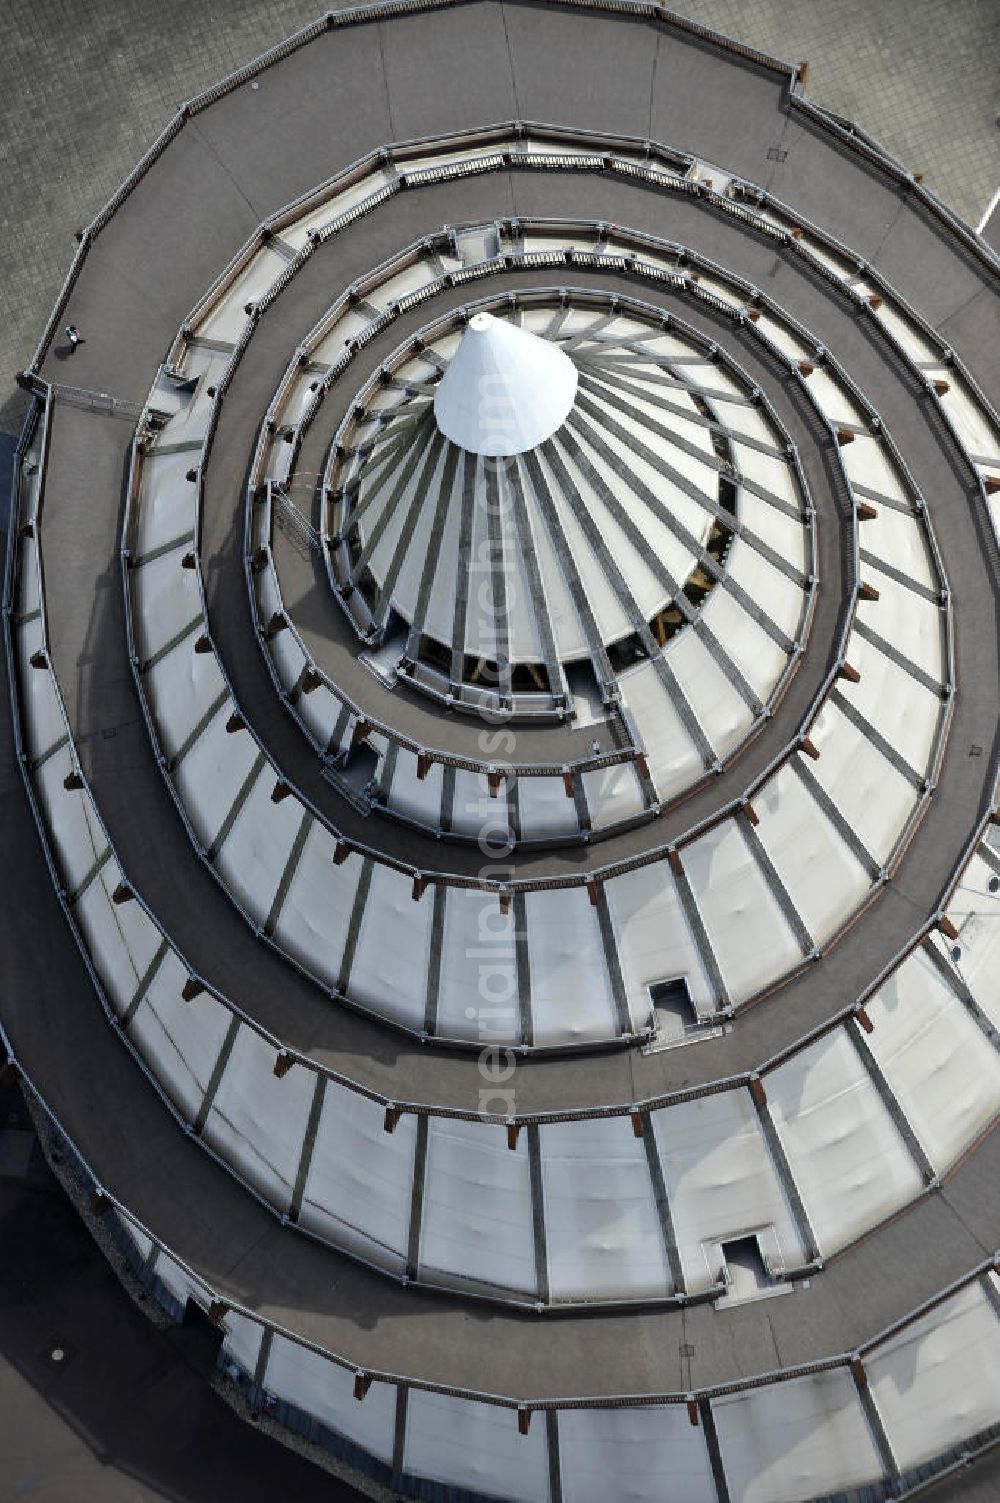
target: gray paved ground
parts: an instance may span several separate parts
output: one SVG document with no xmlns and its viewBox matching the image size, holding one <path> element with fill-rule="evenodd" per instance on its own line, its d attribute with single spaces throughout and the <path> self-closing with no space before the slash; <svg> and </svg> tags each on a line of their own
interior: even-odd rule
<svg viewBox="0 0 1000 1503">
<path fill-rule="evenodd" d="M 0 428 L 13 432 L 22 410 L 11 394 L 14 373 L 29 357 L 73 255 L 73 231 L 90 220 L 181 102 L 311 19 L 323 8 L 320 0 L 99 0 L 80 6 L 70 0 L 6 0 L 0 73 Z M 790 7 L 782 0 L 682 0 L 680 12 L 781 57 L 811 62 L 809 94 L 819 104 L 857 120 L 969 221 L 977 225 L 1000 179 L 1000 84 L 995 67 L 1000 44 L 1000 3 L 990 0 L 802 0 Z"/>
</svg>

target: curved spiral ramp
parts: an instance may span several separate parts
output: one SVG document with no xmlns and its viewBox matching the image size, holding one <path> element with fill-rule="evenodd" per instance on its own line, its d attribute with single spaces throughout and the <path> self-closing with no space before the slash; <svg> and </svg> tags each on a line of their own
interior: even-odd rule
<svg viewBox="0 0 1000 1503">
<path fill-rule="evenodd" d="M 902 167 L 803 98 L 800 74 L 648 5 L 472 3 L 336 11 L 185 108 L 89 230 L 26 380 L 36 397 L 20 447 L 5 599 L 15 747 L 28 796 L 3 833 L 36 920 L 1 1019 L 7 1052 L 58 1128 L 134 1270 L 177 1318 L 192 1300 L 220 1327 L 222 1364 L 247 1397 L 372 1481 L 418 1497 L 767 1503 L 906 1497 L 1000 1439 L 1000 1212 L 995 1193 L 1000 1085 L 1000 829 L 995 818 L 1000 427 L 985 393 L 996 376 L 996 261 Z M 512 349 L 519 374 L 477 404 L 439 391 L 458 351 L 486 387 Z M 55 345 L 68 318 L 87 331 L 67 385 Z"/>
</svg>

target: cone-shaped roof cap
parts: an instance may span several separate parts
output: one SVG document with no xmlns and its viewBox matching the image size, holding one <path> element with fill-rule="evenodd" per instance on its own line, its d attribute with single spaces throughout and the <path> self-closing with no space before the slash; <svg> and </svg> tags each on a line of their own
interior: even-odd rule
<svg viewBox="0 0 1000 1503">
<path fill-rule="evenodd" d="M 578 371 L 568 356 L 553 343 L 483 311 L 473 316 L 435 394 L 435 418 L 442 433 L 459 447 L 486 456 L 508 456 L 524 452 L 544 442 L 562 425 L 575 399 Z"/>
</svg>

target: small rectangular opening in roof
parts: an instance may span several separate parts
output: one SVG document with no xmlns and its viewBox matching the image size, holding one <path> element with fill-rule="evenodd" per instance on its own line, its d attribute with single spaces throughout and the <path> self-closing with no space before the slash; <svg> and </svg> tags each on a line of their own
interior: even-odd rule
<svg viewBox="0 0 1000 1503">
<path fill-rule="evenodd" d="M 643 1052 L 654 1052 L 715 1036 L 721 1036 L 726 1027 L 713 1019 L 700 1018 L 690 993 L 687 978 L 682 976 L 648 983 L 651 1008 L 652 1039 Z"/>
<path fill-rule="evenodd" d="M 716 1303 L 737 1304 L 790 1292 L 793 1286 L 772 1276 L 765 1263 L 759 1234 L 752 1234 L 721 1243 L 722 1274 L 727 1287 L 726 1292 Z"/>
</svg>

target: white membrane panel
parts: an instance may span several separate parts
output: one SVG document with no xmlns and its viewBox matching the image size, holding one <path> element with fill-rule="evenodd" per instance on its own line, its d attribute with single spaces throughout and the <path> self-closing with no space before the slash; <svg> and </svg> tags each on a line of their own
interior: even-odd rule
<svg viewBox="0 0 1000 1503">
<path fill-rule="evenodd" d="M 866 1041 L 936 1171 L 943 1172 L 1000 1112 L 1000 1054 L 948 985 L 922 947 L 915 950 L 865 1005 L 874 1029 Z"/>
<path fill-rule="evenodd" d="M 1000 1416 L 1000 1320 L 979 1283 L 974 1283 L 909 1327 L 865 1359 L 871 1390 L 893 1451 L 903 1470 L 915 1467 L 986 1428 L 996 1425 Z M 990 1274 L 995 1293 L 998 1281 Z"/>
<path fill-rule="evenodd" d="M 732 1002 L 739 1002 L 754 994 L 800 961 L 803 953 L 772 893 L 762 869 L 742 837 L 735 818 L 726 819 L 682 850 L 684 868 Z"/>
<path fill-rule="evenodd" d="M 714 1011 L 716 1003 L 714 992 L 702 962 L 700 952 L 692 936 L 667 862 L 659 862 L 619 875 L 605 884 L 633 1024 L 639 1029 L 648 1023 L 652 1006 L 648 987 L 659 982 L 685 978 L 693 1006 L 692 1023 L 696 1016 Z"/>
<path fill-rule="evenodd" d="M 657 1407 L 565 1410 L 558 1413 L 563 1503 L 652 1503 L 663 1503 L 668 1495 L 671 1503 L 718 1503 L 702 1426 L 691 1426 L 684 1404 Z M 665 1479 L 669 1479 L 669 1494 L 665 1493 Z"/>
<path fill-rule="evenodd" d="M 149 984 L 146 993 L 131 1022 L 128 1036 L 184 1119 L 192 1122 L 197 1114 L 232 1019 L 231 1012 L 206 991 L 186 1003 L 181 994 L 189 975 L 173 951 L 168 951 Z"/>
<path fill-rule="evenodd" d="M 535 1043 L 574 1042 L 589 1038 L 606 1038 L 616 1033 L 613 998 L 598 920 L 585 888 L 577 887 L 531 892 L 526 900 L 528 953 L 530 969 L 532 1014 Z"/>
<path fill-rule="evenodd" d="M 849 1371 L 838 1369 L 714 1399 L 712 1405 L 731 1503 L 796 1503 L 881 1480 L 883 1469 Z"/>
<path fill-rule="evenodd" d="M 919 1194 L 922 1186 L 920 1173 L 845 1030 L 838 1027 L 764 1077 L 768 1103 L 821 1251 L 824 1257 L 852 1241 Z"/>
<path fill-rule="evenodd" d="M 410 1220 L 416 1120 L 412 1114 L 402 1113 L 392 1134 L 384 1131 L 384 1107 L 344 1087 L 330 1083 L 326 1086 L 316 1137 L 305 1185 L 299 1222 L 303 1227 L 364 1257 L 399 1272 L 405 1263 Z"/>
<path fill-rule="evenodd" d="M 760 821 L 756 831 L 813 939 L 820 945 L 843 923 L 869 890 L 870 880 L 865 869 L 848 848 L 789 765 L 785 764 L 754 794 L 753 807 Z"/>
<path fill-rule="evenodd" d="M 499 1494 L 522 1503 L 549 1503 L 549 1480 L 545 1426 L 541 1417 L 536 1417 L 526 1437 L 519 1434 L 517 1416 L 513 1409 L 473 1402 L 434 1392 L 411 1389 L 408 1396 L 406 1439 L 403 1466 L 405 1472 L 487 1496 Z"/>
<path fill-rule="evenodd" d="M 715 1286 L 722 1274 L 721 1243 L 767 1231 L 766 1246 L 777 1244 L 779 1262 L 773 1273 L 800 1266 L 806 1260 L 795 1223 L 785 1199 L 747 1091 L 736 1089 L 681 1103 L 650 1114 L 661 1160 L 678 1248 L 689 1294 Z"/>
<path fill-rule="evenodd" d="M 373 1382 L 363 1402 L 354 1400 L 354 1372 L 331 1362 L 322 1352 L 315 1352 L 281 1335 L 276 1335 L 272 1344 L 264 1377 L 266 1391 L 316 1417 L 336 1432 L 348 1438 L 382 1461 L 390 1462 L 392 1457 L 396 1401 L 396 1387 L 383 1383 Z"/>
<path fill-rule="evenodd" d="M 423 1228 L 420 1246 L 420 1276 L 433 1280 L 449 1274 L 497 1289 L 533 1293 L 538 1289 L 535 1269 L 527 1134 L 521 1133 L 516 1151 L 508 1149 L 504 1127 L 454 1119 L 430 1118 L 423 1199 Z"/>
<path fill-rule="evenodd" d="M 544 1124 L 539 1129 L 544 1194 L 549 1278 L 552 1299 L 667 1296 L 672 1290 L 644 1144 L 634 1136 L 628 1116 Z"/>
<path fill-rule="evenodd" d="M 274 1206 L 284 1211 L 290 1205 L 316 1080 L 312 1071 L 294 1066 L 279 1079 L 274 1073 L 276 1050 L 255 1032 L 244 1026 L 239 1029 L 205 1124 L 204 1137 L 234 1169 Z"/>
<path fill-rule="evenodd" d="M 482 1039 L 483 1045 L 518 1034 L 518 995 L 514 913 L 501 914 L 496 895 L 469 889 L 447 888 L 437 1006 L 437 1032 L 450 1037 Z"/>
<path fill-rule="evenodd" d="M 371 1006 L 383 1015 L 415 1028 L 422 1028 L 425 1008 L 433 894 L 427 890 L 419 903 L 412 900 L 412 877 L 375 862 L 348 985 L 350 998 Z"/>
<path fill-rule="evenodd" d="M 332 864 L 336 840 L 327 830 L 314 820 L 310 828 L 274 930 L 274 939 L 286 953 L 312 970 L 330 987 L 336 985 L 362 864 L 362 857 L 353 854 L 339 866 Z"/>
</svg>

